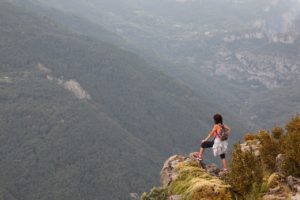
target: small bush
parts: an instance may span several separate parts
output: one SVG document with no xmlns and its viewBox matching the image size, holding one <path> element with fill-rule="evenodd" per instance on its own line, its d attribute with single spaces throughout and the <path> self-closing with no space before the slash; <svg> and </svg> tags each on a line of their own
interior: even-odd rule
<svg viewBox="0 0 300 200">
<path fill-rule="evenodd" d="M 277 186 L 278 185 L 280 181 L 279 182 L 280 178 L 279 175 L 276 173 L 274 173 L 270 175 L 267 181 L 267 185 L 269 188 L 273 188 Z"/>
<path fill-rule="evenodd" d="M 255 183 L 252 185 L 252 189 L 250 193 L 249 191 L 249 195 L 248 193 L 245 197 L 246 200 L 255 200 L 262 199 L 259 197 L 261 197 L 265 187 L 264 183 L 261 185 L 257 185 L 257 183 Z"/>
<path fill-rule="evenodd" d="M 276 126 L 271 130 L 272 136 L 273 138 L 277 140 L 280 140 L 282 137 L 284 133 L 284 131 L 281 127 L 277 126 Z"/>
<path fill-rule="evenodd" d="M 280 151 L 281 147 L 279 141 L 278 141 L 273 138 L 268 134 L 263 134 L 265 135 L 261 137 L 261 146 L 259 150 L 260 152 L 261 160 L 264 166 L 267 170 L 272 172 L 274 170 L 276 163 L 276 158 L 279 153 L 280 155 Z"/>
<path fill-rule="evenodd" d="M 293 117 L 291 121 L 286 125 L 287 133 L 284 140 L 284 146 L 283 153 L 285 154 L 285 158 L 283 164 L 283 168 L 285 172 L 287 175 L 300 176 L 300 118 L 298 114 L 297 116 Z"/>
<path fill-rule="evenodd" d="M 300 116 L 298 115 L 294 116 L 286 125 L 286 129 L 288 133 L 295 132 L 300 133 Z"/>
<path fill-rule="evenodd" d="M 271 136 L 267 133 L 268 132 L 262 129 L 258 132 L 257 136 L 260 141 L 264 140 L 265 139 L 270 137 Z"/>
<path fill-rule="evenodd" d="M 235 145 L 232 156 L 231 172 L 229 174 L 227 178 L 228 183 L 233 187 L 234 191 L 235 191 L 244 196 L 247 196 L 251 191 L 255 189 L 254 186 L 256 187 L 260 187 L 262 183 L 263 179 L 263 175 L 261 166 L 262 165 L 258 164 L 260 162 L 258 158 L 252 153 L 254 152 L 248 151 L 242 152 L 242 151 L 239 144 Z"/>
<path fill-rule="evenodd" d="M 244 136 L 244 140 L 247 141 L 256 140 L 257 138 L 257 136 L 253 134 L 249 133 L 248 133 Z"/>
<path fill-rule="evenodd" d="M 141 197 L 141 200 L 167 200 L 168 196 L 168 190 L 166 188 L 162 188 L 154 187 L 154 189 L 153 187 L 149 193 L 143 193 Z"/>
</svg>

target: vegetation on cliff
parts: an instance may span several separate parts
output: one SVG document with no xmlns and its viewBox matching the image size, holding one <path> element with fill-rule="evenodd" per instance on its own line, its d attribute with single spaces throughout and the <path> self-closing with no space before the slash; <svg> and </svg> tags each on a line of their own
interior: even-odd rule
<svg viewBox="0 0 300 200">
<path fill-rule="evenodd" d="M 183 200 L 199 200 L 203 199 L 212 200 L 224 200 L 232 198 L 230 190 L 231 186 L 227 184 L 222 180 L 212 175 L 207 171 L 199 166 L 198 162 L 188 159 L 187 160 L 179 163 L 175 168 L 176 174 L 177 174 L 176 179 L 174 179 L 168 187 L 154 188 L 148 193 L 144 193 L 141 198 L 143 200 L 160 200 L 167 199 L 171 195 L 175 195 L 179 196 Z"/>
<path fill-rule="evenodd" d="M 272 199 L 298 199 L 300 196 L 300 179 L 296 178 L 300 176 L 300 116 L 296 115 L 286 124 L 285 129 L 276 126 L 270 131 L 261 130 L 256 134 L 245 134 L 245 143 L 241 144 L 236 144 L 232 153 L 231 168 L 228 174 L 220 176 L 212 176 L 207 170 L 200 167 L 197 163 L 184 161 L 176 165 L 175 169 L 179 172 L 168 186 L 153 190 L 149 193 L 144 193 L 141 198 L 143 200 L 158 200 L 159 195 L 163 194 L 169 196 L 178 195 L 176 199 L 186 200 L 211 199 L 234 199 L 256 200 L 261 199 L 265 200 Z"/>
<path fill-rule="evenodd" d="M 227 179 L 228 183 L 232 186 L 233 190 L 241 194 L 247 199 L 259 199 L 271 188 L 278 185 L 279 182 L 273 180 L 283 177 L 294 176 L 299 177 L 300 175 L 300 116 L 296 115 L 287 123 L 285 129 L 276 126 L 269 132 L 261 130 L 256 134 L 248 134 L 245 136 L 246 144 L 250 145 L 254 144 L 258 145 L 259 151 L 259 156 L 255 155 L 252 148 L 242 151 L 241 145 L 236 145 L 232 155 L 231 172 L 228 174 Z M 288 195 L 290 191 L 286 190 L 286 198 Z M 278 161 L 281 155 L 282 161 Z M 278 183 L 274 185 L 274 181 Z"/>
<path fill-rule="evenodd" d="M 191 199 L 196 200 L 204 199 L 211 200 L 231 199 L 230 186 L 223 181 L 214 176 L 210 175 L 206 170 L 199 167 L 197 163 L 182 163 L 177 166 L 177 170 L 179 171 L 179 176 L 176 180 L 172 182 L 169 188 L 169 192 L 172 194 L 176 194 L 181 196 L 183 200 L 187 200 Z"/>
</svg>

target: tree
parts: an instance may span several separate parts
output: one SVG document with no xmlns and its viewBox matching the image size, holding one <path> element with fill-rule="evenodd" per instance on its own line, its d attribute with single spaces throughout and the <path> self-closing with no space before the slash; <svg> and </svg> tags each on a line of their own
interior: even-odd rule
<svg viewBox="0 0 300 200">
<path fill-rule="evenodd" d="M 243 152 L 241 149 L 240 144 L 236 145 L 235 145 L 233 152 L 232 157 L 231 171 L 228 176 L 228 180 L 227 180 L 232 186 L 234 190 L 244 196 L 245 196 L 251 192 L 254 188 L 255 187 L 260 187 L 262 183 L 263 179 L 263 175 L 261 167 L 258 163 L 260 162 L 258 158 L 256 157 L 252 151 L 247 151 Z"/>
<path fill-rule="evenodd" d="M 260 152 L 261 160 L 265 168 L 269 171 L 273 171 L 275 167 L 276 163 L 276 158 L 279 153 L 280 155 L 280 142 L 272 137 L 271 136 L 271 135 L 266 132 L 262 133 L 262 132 L 260 133 L 261 137 L 260 138 L 261 146 L 259 150 Z M 275 133 L 277 134 L 277 132 Z M 278 135 L 275 136 L 278 136 L 279 134 Z"/>
<path fill-rule="evenodd" d="M 277 126 L 276 126 L 271 130 L 272 136 L 273 138 L 277 140 L 280 140 L 282 137 L 284 133 L 284 131 L 281 127 Z"/>
<path fill-rule="evenodd" d="M 283 168 L 285 171 L 287 175 L 300 176 L 300 116 L 296 115 L 287 123 L 286 127 L 287 133 L 284 142 L 284 148 L 283 150 L 285 155 L 285 159 L 283 164 Z"/>
</svg>

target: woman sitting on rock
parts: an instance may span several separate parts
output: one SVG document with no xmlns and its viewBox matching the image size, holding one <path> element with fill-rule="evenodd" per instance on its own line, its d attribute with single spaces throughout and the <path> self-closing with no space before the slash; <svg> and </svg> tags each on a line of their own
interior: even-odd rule
<svg viewBox="0 0 300 200">
<path fill-rule="evenodd" d="M 213 118 L 214 120 L 214 125 L 212 130 L 207 137 L 203 140 L 202 139 L 201 145 L 200 152 L 195 154 L 195 157 L 200 161 L 204 160 L 203 159 L 203 154 L 205 149 L 208 148 L 213 148 L 214 157 L 215 156 L 220 156 L 221 159 L 223 164 L 223 170 L 227 172 L 227 162 L 225 158 L 225 156 L 227 149 L 228 144 L 227 141 L 226 141 L 230 133 L 231 129 L 227 125 L 223 124 L 223 119 L 221 115 L 219 114 L 215 114 Z M 209 141 L 210 138 L 213 138 L 213 140 Z"/>
</svg>

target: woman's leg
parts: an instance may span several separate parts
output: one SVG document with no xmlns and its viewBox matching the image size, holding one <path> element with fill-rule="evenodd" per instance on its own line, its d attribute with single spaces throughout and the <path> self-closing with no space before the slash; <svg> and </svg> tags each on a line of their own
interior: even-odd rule
<svg viewBox="0 0 300 200">
<path fill-rule="evenodd" d="M 220 156 L 222 160 L 223 165 L 223 169 L 226 171 L 228 169 L 227 160 L 225 158 L 225 154 L 226 153 L 220 155 Z"/>
<path fill-rule="evenodd" d="M 202 158 L 203 156 L 203 154 L 206 148 L 210 148 L 214 145 L 214 141 L 205 141 L 207 142 L 203 142 L 201 145 L 201 147 L 199 153 L 199 157 Z"/>
</svg>

